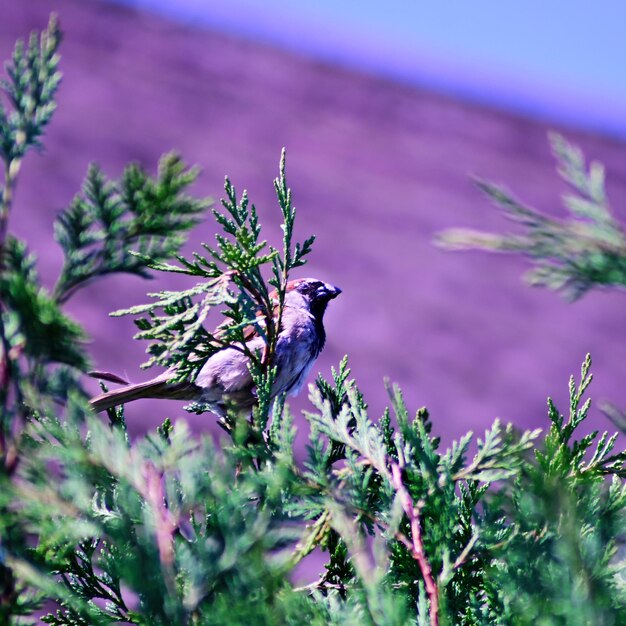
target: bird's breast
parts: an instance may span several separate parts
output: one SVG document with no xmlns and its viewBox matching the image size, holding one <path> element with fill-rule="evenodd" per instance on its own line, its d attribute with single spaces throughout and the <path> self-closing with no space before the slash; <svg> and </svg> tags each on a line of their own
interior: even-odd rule
<svg viewBox="0 0 626 626">
<path fill-rule="evenodd" d="M 309 316 L 300 315 L 291 320 L 287 319 L 290 324 L 285 324 L 284 330 L 280 333 L 276 348 L 276 353 L 275 357 L 277 370 L 277 377 L 275 385 L 275 395 L 282 393 L 297 393 L 303 384 L 311 368 L 321 349 L 319 339 L 314 320 Z"/>
</svg>

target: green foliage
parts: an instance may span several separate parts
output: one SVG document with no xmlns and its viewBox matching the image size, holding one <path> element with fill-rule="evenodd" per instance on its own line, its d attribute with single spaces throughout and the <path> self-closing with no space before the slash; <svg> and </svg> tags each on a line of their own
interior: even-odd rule
<svg viewBox="0 0 626 626">
<path fill-rule="evenodd" d="M 516 520 L 515 526 L 506 530 L 503 548 L 507 556 L 494 569 L 495 582 L 505 593 L 504 613 L 521 624 L 624 624 L 626 600 L 618 551 L 625 529 L 626 487 L 623 483 L 625 454 L 610 455 L 616 436 L 609 438 L 606 432 L 598 439 L 597 431 L 576 440 L 575 435 L 580 424 L 588 418 L 589 402 L 581 403 L 583 393 L 592 378 L 589 374 L 590 361 L 588 356 L 582 369 L 580 386 L 570 380 L 570 414 L 567 422 L 549 399 L 548 405 L 551 424 L 542 448 L 536 451 L 537 463 L 528 465 L 520 475 L 512 493 L 499 507 L 487 509 L 487 517 L 499 517 L 505 512 Z M 611 475 L 610 483 L 605 480 L 605 475 Z M 595 442 L 593 454 L 588 453 Z"/>
<path fill-rule="evenodd" d="M 51 118 L 56 107 L 54 97 L 59 85 L 61 76 L 57 69 L 59 58 L 57 51 L 61 38 L 57 18 L 53 15 L 46 30 L 39 36 L 34 32 L 26 45 L 23 41 L 17 41 L 11 61 L 5 65 L 8 78 L 0 82 L 0 87 L 11 104 L 9 110 L 0 104 L 0 154 L 6 163 L 21 159 L 30 147 L 40 145 L 38 141 Z"/>
<path fill-rule="evenodd" d="M 295 421 L 282 396 L 271 402 L 274 351 L 290 271 L 304 263 L 314 238 L 294 244 L 295 211 L 286 181 L 284 152 L 275 186 L 283 223 L 283 250 L 265 245 L 256 208 L 226 180 L 223 211 L 213 211 L 220 231 L 213 246 L 189 260 L 177 254 L 185 235 L 207 203 L 185 193 L 196 174 L 176 157 L 165 156 L 155 179 L 131 165 L 117 182 L 107 182 L 98 168 L 90 168 L 83 192 L 59 218 L 55 231 L 65 253 L 65 264 L 53 295 L 41 287 L 27 244 L 3 235 L 0 292 L 0 623 L 33 623 L 42 610 L 44 624 L 84 626 L 116 624 L 211 626 L 241 624 L 424 626 L 618 625 L 626 623 L 625 568 L 620 549 L 626 530 L 625 453 L 618 452 L 617 435 L 588 433 L 590 357 L 584 361 L 579 382 L 570 379 L 568 419 L 548 400 L 548 429 L 520 432 L 498 421 L 475 443 L 471 431 L 443 450 L 426 408 L 411 414 L 398 387 L 389 385 L 389 407 L 374 420 L 344 358 L 328 381 L 321 376 L 310 386 L 309 437 L 305 461 L 294 458 Z M 166 419 L 156 432 L 130 440 L 122 408 L 108 410 L 108 421 L 94 416 L 77 378 L 87 364 L 81 327 L 63 313 L 60 305 L 85 283 L 118 270 L 146 276 L 149 269 L 193 275 L 199 280 L 190 290 L 151 293 L 153 302 L 121 312 L 138 315 L 139 338 L 149 340 L 150 362 L 173 368 L 180 378 L 192 378 L 204 358 L 226 345 L 243 344 L 251 326 L 266 339 L 266 350 L 248 354 L 259 398 L 251 416 L 229 415 L 223 441 L 193 436 L 183 420 Z M 300 588 L 292 582 L 294 567 L 313 552 L 326 557 L 317 580 Z M 570 159 L 568 178 L 599 200 L 598 173 L 580 179 L 578 161 Z M 219 306 L 227 319 L 213 334 L 205 329 L 209 314 Z M 20 152 L 6 127 L 1 136 L 11 155 Z M 17 81 L 25 84 L 29 65 L 16 63 Z"/>
<path fill-rule="evenodd" d="M 535 267 L 525 275 L 530 284 L 561 291 L 569 300 L 577 299 L 594 286 L 626 286 L 626 239 L 623 228 L 614 217 L 606 196 L 604 168 L 599 162 L 593 162 L 587 167 L 582 152 L 559 135 L 551 134 L 550 139 L 560 175 L 574 190 L 563 195 L 563 204 L 570 214 L 567 218 L 554 218 L 523 204 L 502 187 L 480 180 L 476 181 L 477 186 L 500 208 L 507 219 L 519 223 L 526 231 L 522 234 L 495 234 L 465 229 L 450 229 L 440 234 L 437 241 L 445 248 L 455 250 L 479 249 L 489 251 L 520 253 L 531 258 Z"/>
<path fill-rule="evenodd" d="M 77 368 L 86 369 L 88 362 L 81 344 L 86 337 L 81 327 L 62 313 L 56 301 L 40 286 L 35 266 L 35 256 L 28 254 L 24 243 L 12 237 L 7 240 L 3 262 L 5 274 L 0 285 L 0 297 L 7 311 L 7 328 L 16 330 L 6 338 L 12 346 L 20 348 L 26 357 L 43 360 L 47 362 L 65 363 Z"/>
<path fill-rule="evenodd" d="M 306 414 L 312 428 L 308 479 L 321 487 L 306 508 L 316 506 L 328 516 L 327 535 L 337 534 L 349 551 L 363 552 L 366 537 L 374 535 L 374 554 L 360 562 L 353 556 L 356 573 L 345 574 L 341 584 L 380 591 L 381 584 L 393 598 L 395 588 L 403 591 L 394 600 L 398 614 L 403 615 L 414 602 L 428 610 L 437 602 L 449 613 L 450 624 L 464 623 L 473 598 L 488 584 L 487 574 L 479 549 L 480 528 L 477 524 L 489 481 L 511 478 L 518 474 L 524 462 L 524 454 L 539 436 L 539 431 L 529 431 L 515 437 L 509 427 L 504 434 L 498 421 L 479 444 L 473 459 L 466 458 L 472 437 L 471 432 L 443 453 L 439 452 L 439 440 L 431 435 L 431 423 L 427 412 L 420 409 L 412 420 L 398 388 L 389 389 L 398 427 L 395 432 L 385 418 L 375 425 L 368 416 L 365 404 L 353 381 L 346 381 L 344 365 L 341 388 L 329 394 L 325 382 L 312 392 L 311 400 L 318 412 Z M 368 607 L 370 621 L 377 624 L 395 623 L 385 617 L 377 617 L 374 607 Z M 320 588 L 333 581 L 328 574 L 319 581 Z M 335 451 L 338 443 L 344 452 L 340 458 Z M 332 410 L 344 397 L 339 412 Z M 423 589 L 430 587 L 428 600 Z M 320 387 L 325 388 L 326 398 L 320 392 Z"/>
<path fill-rule="evenodd" d="M 61 37 L 57 19 L 53 14 L 46 30 L 39 35 L 33 32 L 27 45 L 21 40 L 16 43 L 11 61 L 5 65 L 8 77 L 0 81 L 0 93 L 5 95 L 8 107 L 0 100 L 0 157 L 4 163 L 4 184 L 0 189 L 0 250 L 3 246 L 7 231 L 7 226 L 16 180 L 20 170 L 23 157 L 30 148 L 40 146 L 39 138 L 50 121 L 56 107 L 54 97 L 62 76 L 57 70 L 59 59 L 57 52 Z"/>
<path fill-rule="evenodd" d="M 148 277 L 148 266 L 145 258 L 131 255 L 132 249 L 157 260 L 169 258 L 178 251 L 185 239 L 185 234 L 198 220 L 208 202 L 190 197 L 185 190 L 196 178 L 197 170 L 187 168 L 176 155 L 167 155 L 161 160 L 158 176 L 153 179 L 137 166 L 127 166 L 120 182 L 108 183 L 97 166 L 90 168 L 83 192 L 59 217 L 55 229 L 65 255 L 65 263 L 54 292 L 50 293 L 40 284 L 34 254 L 28 252 L 27 244 L 8 233 L 8 225 L 22 160 L 30 147 L 40 147 L 40 139 L 55 110 L 54 96 L 60 81 L 58 47 L 61 35 L 54 16 L 45 31 L 31 36 L 28 44 L 17 42 L 11 62 L 6 65 L 7 79 L 0 83 L 7 104 L 0 102 L 0 156 L 4 162 L 4 183 L 0 190 L 0 393 L 0 507 L 0 623 L 6 623 L 10 616 L 31 614 L 37 608 L 39 595 L 60 597 L 53 579 L 36 571 L 29 560 L 16 556 L 27 550 L 27 531 L 19 527 L 19 515 L 9 494 L 16 471 L 23 459 L 27 423 L 41 415 L 54 415 L 60 404 L 84 420 L 84 408 L 69 400 L 84 397 L 78 378 L 90 363 L 84 349 L 86 335 L 82 327 L 64 313 L 61 306 L 77 289 L 96 277 L 115 272 L 129 272 Z M 38 592 L 24 582 L 30 575 L 37 581 Z"/>
<path fill-rule="evenodd" d="M 172 153 L 164 156 L 159 163 L 158 176 L 153 179 L 138 165 L 129 165 L 118 182 L 108 182 L 98 165 L 90 165 L 82 192 L 58 217 L 55 224 L 55 235 L 64 252 L 65 262 L 55 289 L 58 302 L 64 302 L 78 289 L 97 277 L 116 272 L 125 272 L 149 278 L 147 258 L 153 263 L 168 259 L 178 252 L 185 239 L 185 232 L 197 224 L 200 216 L 208 205 L 207 200 L 197 200 L 185 193 L 186 188 L 195 181 L 198 172 L 196 168 L 188 169 L 178 156 Z"/>
<path fill-rule="evenodd" d="M 287 548 L 297 535 L 297 530 L 284 516 L 272 514 L 267 495 L 268 488 L 281 489 L 280 480 L 269 472 L 240 473 L 237 454 L 221 454 L 212 440 L 205 438 L 199 441 L 191 437 L 183 421 L 170 428 L 167 438 L 154 434 L 130 447 L 121 427 L 109 427 L 96 418 L 87 418 L 88 434 L 85 439 L 79 426 L 43 418 L 33 425 L 28 444 L 33 451 L 19 473 L 30 478 L 20 500 L 21 523 L 47 537 L 36 549 L 34 557 L 57 573 L 83 604 L 70 604 L 49 623 L 65 624 L 68 610 L 78 613 L 91 624 L 121 620 L 144 624 L 188 623 L 194 614 L 210 613 L 209 608 L 230 588 L 229 603 L 235 613 L 250 616 L 251 609 L 261 618 L 273 596 L 283 589 Z M 64 479 L 52 492 L 46 484 L 35 488 L 37 473 L 53 460 Z M 92 603 L 93 599 L 106 600 L 104 609 Z"/>
</svg>

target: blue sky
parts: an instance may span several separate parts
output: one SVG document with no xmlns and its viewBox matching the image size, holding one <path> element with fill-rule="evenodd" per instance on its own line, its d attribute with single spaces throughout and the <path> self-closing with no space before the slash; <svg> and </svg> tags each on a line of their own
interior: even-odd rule
<svg viewBox="0 0 626 626">
<path fill-rule="evenodd" d="M 196 25 L 204 25 L 248 38 L 271 43 L 313 57 L 447 92 L 460 97 L 519 111 L 523 113 L 626 138 L 626 1 L 608 0 L 597 3 L 580 0 L 530 0 L 505 2 L 494 0 L 449 0 L 445 2 L 410 0 L 317 0 L 310 2 L 277 0 L 114 0 L 122 3 L 153 10 Z"/>
</svg>

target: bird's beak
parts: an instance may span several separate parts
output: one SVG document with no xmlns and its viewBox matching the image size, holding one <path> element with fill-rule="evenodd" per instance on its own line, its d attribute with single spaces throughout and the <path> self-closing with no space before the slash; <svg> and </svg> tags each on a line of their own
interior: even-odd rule
<svg viewBox="0 0 626 626">
<path fill-rule="evenodd" d="M 329 299 L 333 299 L 335 298 L 342 293 L 342 290 L 339 288 L 330 284 L 326 283 L 325 286 L 325 290 L 327 294 L 327 298 Z"/>
</svg>

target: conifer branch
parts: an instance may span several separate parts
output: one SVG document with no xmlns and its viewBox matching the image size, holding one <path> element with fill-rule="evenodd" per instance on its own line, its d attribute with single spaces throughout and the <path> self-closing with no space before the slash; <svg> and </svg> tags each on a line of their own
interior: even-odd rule
<svg viewBox="0 0 626 626">
<path fill-rule="evenodd" d="M 57 302 L 64 303 L 79 289 L 101 276 L 113 273 L 131 273 L 149 279 L 148 267 L 173 258 L 185 241 L 185 233 L 199 222 L 200 217 L 210 203 L 207 199 L 197 200 L 186 194 L 186 188 L 196 180 L 198 172 L 197 168 L 187 168 L 178 155 L 171 153 L 160 159 L 157 177 L 151 179 L 143 169 L 135 165 L 128 166 L 119 181 L 108 181 L 97 165 L 90 165 L 81 195 L 75 197 L 71 205 L 58 216 L 55 225 L 55 235 L 65 254 L 65 261 L 54 292 Z"/>
<path fill-rule="evenodd" d="M 5 67 L 9 78 L 0 81 L 0 92 L 4 93 L 10 103 L 8 109 L 0 103 L 0 156 L 4 162 L 4 183 L 0 197 L 0 254 L 3 248 L 7 232 L 7 226 L 18 176 L 23 158 L 29 148 L 40 146 L 39 138 L 50 121 L 56 107 L 54 97 L 60 83 L 61 75 L 57 69 L 59 58 L 57 51 L 61 38 L 57 17 L 53 14 L 46 29 L 39 36 L 33 32 L 27 45 L 21 40 L 16 44 L 11 61 Z"/>
<path fill-rule="evenodd" d="M 444 248 L 451 250 L 480 250 L 521 254 L 530 258 L 534 267 L 524 275 L 529 284 L 559 291 L 569 300 L 575 300 L 594 287 L 626 286 L 626 237 L 623 226 L 615 219 L 606 195 L 604 168 L 599 162 L 593 162 L 587 167 L 581 150 L 553 132 L 550 139 L 559 174 L 574 190 L 563 195 L 562 201 L 569 214 L 566 218 L 554 218 L 523 204 L 502 187 L 482 180 L 476 180 L 477 187 L 496 204 L 506 218 L 521 225 L 525 232 L 498 234 L 459 228 L 446 230 L 438 235 L 436 242 Z"/>
</svg>

